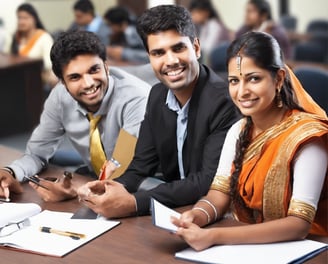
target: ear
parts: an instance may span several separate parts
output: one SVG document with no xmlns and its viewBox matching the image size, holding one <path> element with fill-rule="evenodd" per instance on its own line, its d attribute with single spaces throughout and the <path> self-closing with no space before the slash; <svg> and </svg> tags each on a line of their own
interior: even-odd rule
<svg viewBox="0 0 328 264">
<path fill-rule="evenodd" d="M 195 38 L 194 41 L 193 45 L 195 50 L 196 56 L 198 59 L 201 57 L 201 52 L 200 43 L 198 38 Z"/>
<path fill-rule="evenodd" d="M 276 77 L 277 87 L 282 87 L 286 76 L 286 70 L 282 68 L 280 68 L 277 73 Z"/>
<path fill-rule="evenodd" d="M 109 67 L 108 62 L 106 59 L 104 62 L 104 68 L 106 72 L 107 75 L 109 75 Z"/>
</svg>

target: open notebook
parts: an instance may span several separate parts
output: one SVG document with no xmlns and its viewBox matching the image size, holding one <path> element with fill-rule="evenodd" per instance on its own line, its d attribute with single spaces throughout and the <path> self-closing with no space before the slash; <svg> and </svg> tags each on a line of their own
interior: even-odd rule
<svg viewBox="0 0 328 264">
<path fill-rule="evenodd" d="M 260 264 L 264 263 L 268 264 L 293 263 L 293 264 L 302 263 L 306 260 L 311 258 L 328 248 L 328 244 L 310 240 L 304 240 L 300 241 L 296 241 L 264 244 L 240 245 L 221 245 L 212 247 L 202 251 L 195 251 L 191 247 L 176 253 L 174 257 L 199 263 L 208 263 L 233 264 L 237 263 L 250 264 Z M 171 223 L 170 216 L 179 217 L 179 213 L 165 206 L 152 198 L 151 200 L 152 220 L 154 225 L 172 232 L 176 231 L 177 228 Z"/>
<path fill-rule="evenodd" d="M 19 217 L 12 218 L 8 223 L 3 225 L 12 224 L 8 227 L 11 232 L 1 232 L 1 235 L 6 235 L 0 237 L 0 246 L 3 247 L 13 248 L 28 252 L 46 255 L 61 257 L 78 248 L 107 231 L 118 225 L 119 221 L 113 221 L 102 219 L 86 220 L 88 219 L 71 219 L 72 213 L 50 211 L 46 210 L 42 211 L 38 205 L 34 204 L 26 204 L 4 203 L 0 205 L 1 220 L 3 215 L 10 215 L 18 208 L 22 208 L 27 212 L 25 216 L 21 214 Z M 41 232 L 41 227 L 51 229 L 57 231 L 53 233 Z M 81 234 L 81 239 L 74 236 L 68 236 L 66 232 L 71 232 Z M 10 206 L 15 209 L 10 210 Z M 65 235 L 59 233 L 63 231 Z"/>
</svg>

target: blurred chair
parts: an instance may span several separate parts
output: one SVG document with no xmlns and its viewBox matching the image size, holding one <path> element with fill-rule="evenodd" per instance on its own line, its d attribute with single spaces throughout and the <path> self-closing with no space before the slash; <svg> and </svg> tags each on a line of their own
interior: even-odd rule
<svg viewBox="0 0 328 264">
<path fill-rule="evenodd" d="M 328 20 L 322 19 L 316 19 L 318 20 L 314 20 L 310 21 L 308 25 L 307 26 L 307 30 L 305 30 L 309 33 L 322 32 L 328 32 Z"/>
<path fill-rule="evenodd" d="M 317 19 L 309 22 L 309 23 L 306 30 L 307 34 L 309 34 L 310 40 L 312 42 L 318 43 L 322 48 L 324 52 L 325 61 L 328 63 L 328 20 L 326 19 Z"/>
<path fill-rule="evenodd" d="M 306 42 L 302 42 L 295 44 L 294 49 L 293 55 L 293 59 L 296 61 L 307 61 L 311 62 L 324 63 L 326 58 L 326 53 L 324 49 L 321 44 L 314 41 L 308 41 Z"/>
<path fill-rule="evenodd" d="M 211 68 L 216 72 L 227 72 L 226 60 L 227 56 L 227 50 L 230 44 L 229 42 L 225 42 L 215 47 L 217 48 L 214 48 L 210 55 L 209 62 Z"/>
<path fill-rule="evenodd" d="M 289 32 L 294 32 L 296 31 L 297 23 L 297 18 L 293 16 L 289 15 L 283 15 L 280 19 L 280 24 Z"/>
<path fill-rule="evenodd" d="M 308 67 L 302 66 L 294 70 L 295 75 L 297 76 L 304 88 L 321 107 L 328 113 L 328 71 L 323 70 L 315 67 Z"/>
</svg>

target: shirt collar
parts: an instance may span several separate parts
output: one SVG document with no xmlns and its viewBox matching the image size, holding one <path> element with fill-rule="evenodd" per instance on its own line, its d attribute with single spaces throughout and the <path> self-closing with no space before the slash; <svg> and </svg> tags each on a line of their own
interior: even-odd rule
<svg viewBox="0 0 328 264">
<path fill-rule="evenodd" d="M 102 18 L 101 17 L 97 15 L 97 16 L 94 17 L 94 18 L 88 26 L 87 24 L 86 30 L 91 32 L 96 33 L 98 30 L 102 22 Z"/>
<path fill-rule="evenodd" d="M 171 90 L 168 90 L 166 101 L 166 103 L 169 109 L 178 113 L 178 114 L 182 114 L 181 113 L 186 116 L 187 116 L 188 111 L 189 107 L 190 97 L 188 100 L 185 105 L 181 108 L 179 103 L 175 96 Z"/>
</svg>

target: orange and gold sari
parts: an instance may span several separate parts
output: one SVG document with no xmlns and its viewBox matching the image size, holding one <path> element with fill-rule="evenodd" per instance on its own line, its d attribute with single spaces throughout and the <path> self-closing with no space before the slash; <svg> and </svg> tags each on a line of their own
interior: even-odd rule
<svg viewBox="0 0 328 264">
<path fill-rule="evenodd" d="M 44 30 L 38 29 L 30 40 L 20 49 L 19 50 L 19 55 L 22 56 L 28 56 L 28 55 L 30 51 L 33 47 L 37 41 L 45 32 Z"/>
<path fill-rule="evenodd" d="M 312 227 L 309 233 L 328 236 L 328 183 L 327 174 L 318 204 L 317 210 L 312 206 L 303 202 L 291 199 L 293 179 L 292 172 L 293 161 L 296 153 L 302 145 L 317 137 L 322 138 L 328 150 L 328 121 L 325 113 L 308 95 L 304 90 L 293 73 L 289 70 L 294 90 L 300 105 L 304 108 L 305 112 L 294 110 L 289 111 L 282 122 L 265 131 L 256 137 L 246 150 L 244 157 L 242 169 L 238 181 L 238 190 L 244 204 L 234 204 L 234 213 L 240 221 L 248 223 L 258 223 L 281 218 L 291 215 L 299 217 L 311 223 Z M 211 188 L 229 193 L 229 179 L 221 177 L 217 175 L 213 183 Z"/>
</svg>

